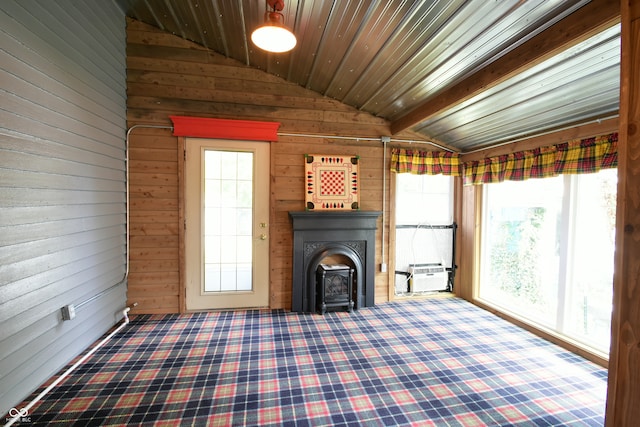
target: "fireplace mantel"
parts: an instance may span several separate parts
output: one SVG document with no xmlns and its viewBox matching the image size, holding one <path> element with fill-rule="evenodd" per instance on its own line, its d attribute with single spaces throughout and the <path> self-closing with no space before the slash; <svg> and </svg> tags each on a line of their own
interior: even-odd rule
<svg viewBox="0 0 640 427">
<path fill-rule="evenodd" d="M 375 235 L 377 227 L 377 220 L 382 212 L 376 211 L 294 211 L 289 213 L 293 223 L 293 269 L 292 312 L 315 312 L 315 271 L 324 257 L 338 254 L 348 256 L 355 265 L 357 295 L 355 308 L 374 306 L 375 280 Z"/>
</svg>

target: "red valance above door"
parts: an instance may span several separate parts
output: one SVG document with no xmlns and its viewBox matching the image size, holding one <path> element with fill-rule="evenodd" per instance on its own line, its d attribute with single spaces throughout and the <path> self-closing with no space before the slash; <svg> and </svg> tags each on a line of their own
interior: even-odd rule
<svg viewBox="0 0 640 427">
<path fill-rule="evenodd" d="M 173 123 L 173 135 L 178 136 L 223 139 L 243 140 L 258 141 L 278 141 L 277 131 L 280 125 L 280 122 L 268 122 L 226 119 L 206 118 L 183 116 L 169 116 Z"/>
</svg>

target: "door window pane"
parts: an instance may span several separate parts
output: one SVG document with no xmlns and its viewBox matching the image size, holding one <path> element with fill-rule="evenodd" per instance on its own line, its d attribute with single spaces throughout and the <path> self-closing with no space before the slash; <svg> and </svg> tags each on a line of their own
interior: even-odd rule
<svg viewBox="0 0 640 427">
<path fill-rule="evenodd" d="M 204 175 L 205 185 L 203 221 L 204 237 L 204 292 L 249 291 L 253 289 L 251 270 L 253 255 L 252 241 L 253 237 L 253 153 L 228 151 L 204 150 Z"/>
</svg>

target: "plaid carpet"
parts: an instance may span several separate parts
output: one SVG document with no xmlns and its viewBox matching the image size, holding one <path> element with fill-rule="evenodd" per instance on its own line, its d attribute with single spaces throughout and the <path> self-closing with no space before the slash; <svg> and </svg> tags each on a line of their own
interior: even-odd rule
<svg viewBox="0 0 640 427">
<path fill-rule="evenodd" d="M 450 298 L 389 303 L 348 313 L 341 311 L 320 316 L 265 310 L 136 317 L 123 331 L 98 351 L 29 412 L 31 425 L 150 425 L 369 426 L 422 425 L 445 426 L 514 426 L 603 425 L 606 388 L 606 370 L 534 336 L 462 300 Z"/>
</svg>

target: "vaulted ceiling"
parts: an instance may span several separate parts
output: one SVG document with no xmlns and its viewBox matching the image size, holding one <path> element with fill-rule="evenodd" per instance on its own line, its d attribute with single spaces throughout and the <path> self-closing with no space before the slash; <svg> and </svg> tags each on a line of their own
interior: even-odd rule
<svg viewBox="0 0 640 427">
<path fill-rule="evenodd" d="M 288 53 L 268 54 L 254 46 L 250 39 L 251 31 L 263 23 L 266 0 L 116 0 L 129 16 L 200 44 L 217 52 L 389 121 L 393 133 L 409 130 L 464 152 L 585 123 L 616 117 L 618 113 L 620 50 L 619 2 L 604 0 L 443 0 L 425 1 L 403 0 L 285 0 L 285 25 L 292 29 L 298 40 L 296 48 Z"/>
</svg>

